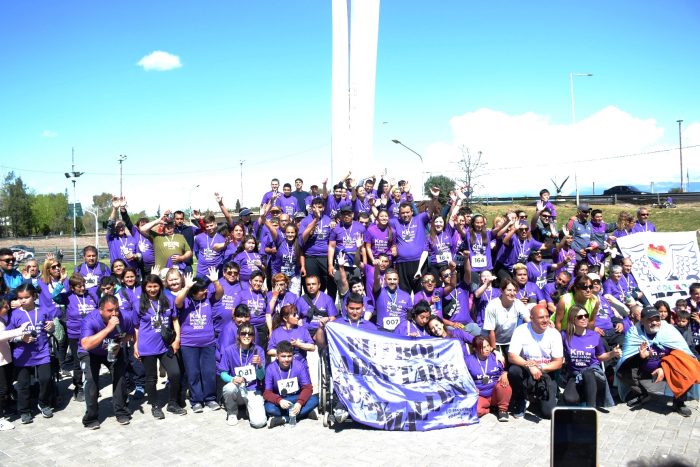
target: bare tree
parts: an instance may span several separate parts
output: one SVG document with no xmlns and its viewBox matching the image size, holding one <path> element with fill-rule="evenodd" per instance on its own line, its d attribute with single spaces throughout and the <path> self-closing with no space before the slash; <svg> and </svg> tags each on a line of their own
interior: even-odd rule
<svg viewBox="0 0 700 467">
<path fill-rule="evenodd" d="M 478 151 L 476 154 L 472 154 L 467 146 L 464 145 L 460 146 L 461 158 L 458 163 L 462 175 L 459 181 L 463 183 L 462 191 L 463 191 L 467 198 L 467 203 L 471 203 L 471 198 L 477 187 L 479 187 L 478 179 L 483 175 L 487 165 L 487 163 L 483 157 L 482 151 Z"/>
</svg>

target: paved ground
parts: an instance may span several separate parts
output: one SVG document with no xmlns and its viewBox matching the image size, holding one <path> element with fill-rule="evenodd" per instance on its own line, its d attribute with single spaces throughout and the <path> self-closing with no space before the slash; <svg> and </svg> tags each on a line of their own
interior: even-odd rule
<svg viewBox="0 0 700 467">
<path fill-rule="evenodd" d="M 36 418 L 31 425 L 18 425 L 15 430 L 0 433 L 0 464 L 17 466 L 58 465 L 216 465 L 227 463 L 235 465 L 244 460 L 252 465 L 415 465 L 442 466 L 452 464 L 502 466 L 539 466 L 549 464 L 550 422 L 529 414 L 523 419 L 500 423 L 491 415 L 484 417 L 479 425 L 421 433 L 383 432 L 366 429 L 359 425 L 347 423 L 338 431 L 325 429 L 320 421 L 300 421 L 296 428 L 285 427 L 255 430 L 243 421 L 235 428 L 225 425 L 223 410 L 176 417 L 166 413 L 166 420 L 153 420 L 148 406 L 130 405 L 134 411 L 132 423 L 127 426 L 118 426 L 111 412 L 111 389 L 102 389 L 103 398 L 100 405 L 101 430 L 91 431 L 82 428 L 83 405 L 72 401 L 51 419 Z M 700 412 L 695 400 L 688 405 L 694 410 L 691 418 L 684 418 L 671 411 L 664 398 L 655 398 L 641 410 L 630 411 L 626 406 L 617 406 L 608 414 L 599 414 L 599 460 L 603 466 L 625 465 L 627 461 L 643 456 L 682 454 L 695 465 L 700 465 Z M 66 394 L 68 381 L 64 379 L 59 386 Z M 166 396 L 163 384 L 159 384 L 162 397 Z"/>
</svg>

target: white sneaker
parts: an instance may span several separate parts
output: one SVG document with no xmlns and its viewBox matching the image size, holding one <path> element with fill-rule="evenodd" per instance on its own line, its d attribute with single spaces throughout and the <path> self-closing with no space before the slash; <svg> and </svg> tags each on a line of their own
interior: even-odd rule
<svg viewBox="0 0 700 467">
<path fill-rule="evenodd" d="M 239 422 L 237 414 L 228 414 L 226 422 L 228 426 L 236 426 Z"/>
<path fill-rule="evenodd" d="M 0 419 L 0 431 L 6 431 L 11 430 L 15 428 L 14 424 L 5 419 Z"/>
</svg>

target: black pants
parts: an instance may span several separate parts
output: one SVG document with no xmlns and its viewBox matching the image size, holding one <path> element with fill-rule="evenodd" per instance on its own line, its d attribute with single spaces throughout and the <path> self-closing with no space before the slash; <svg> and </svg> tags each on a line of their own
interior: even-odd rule
<svg viewBox="0 0 700 467">
<path fill-rule="evenodd" d="M 12 363 L 5 364 L 7 365 L 0 366 L 0 417 L 2 417 L 4 412 L 5 402 L 9 398 L 12 386 L 13 376 L 14 369 Z"/>
<path fill-rule="evenodd" d="M 80 363 L 82 369 L 85 376 L 85 385 L 84 385 L 86 408 L 86 412 L 82 420 L 84 425 L 98 420 L 99 410 L 98 406 L 99 376 L 100 370 L 102 365 L 108 368 L 112 377 L 112 399 L 114 412 L 116 416 L 130 416 L 126 403 L 126 393 L 124 389 L 124 377 L 126 366 L 126 356 L 123 348 L 118 352 L 115 362 L 108 362 L 107 357 L 98 355 L 91 353 L 83 353 L 79 355 Z"/>
<path fill-rule="evenodd" d="M 58 342 L 57 355 L 61 369 L 63 370 L 71 367 L 73 360 L 73 353 L 69 357 L 67 351 L 69 347 L 69 339 L 66 333 L 65 338 Z M 66 324 L 64 320 L 59 320 L 63 326 L 64 330 L 68 330 Z"/>
<path fill-rule="evenodd" d="M 420 278 L 417 279 L 414 277 L 419 265 L 419 261 L 407 261 L 409 262 L 396 263 L 395 267 L 399 277 L 399 287 L 404 291 L 410 294 L 411 292 L 416 293 L 421 290 L 421 285 Z M 425 271 L 425 265 L 423 269 Z"/>
<path fill-rule="evenodd" d="M 149 404 L 155 407 L 160 407 L 161 405 L 158 400 L 156 384 L 157 384 L 158 374 L 157 364 L 159 360 L 161 365 L 167 372 L 169 383 L 169 404 L 177 404 L 181 389 L 180 379 L 181 375 L 179 365 L 175 356 L 164 353 L 159 355 L 143 356 L 141 358 L 145 372 L 145 391 L 147 395 Z"/>
<path fill-rule="evenodd" d="M 532 396 L 539 405 L 540 411 L 543 418 L 547 419 L 551 419 L 552 410 L 557 406 L 557 385 L 547 373 L 543 373 L 540 379 L 541 383 L 536 382 L 527 368 L 516 365 L 511 365 L 508 369 L 508 376 L 509 382 L 512 388 L 512 401 L 520 401 Z M 545 389 L 545 395 L 540 391 Z"/>
<path fill-rule="evenodd" d="M 122 349 L 127 352 L 128 359 L 127 364 L 125 378 L 125 389 L 128 394 L 137 387 L 145 387 L 145 372 L 143 362 L 133 356 L 133 346 L 130 345 Z"/>
<path fill-rule="evenodd" d="M 31 413 L 30 404 L 30 383 L 31 377 L 36 371 L 40 386 L 38 398 L 39 404 L 44 407 L 50 406 L 53 385 L 51 378 L 51 363 L 46 363 L 41 365 L 26 367 L 16 367 L 15 372 L 17 383 L 17 407 L 20 414 Z"/>
<path fill-rule="evenodd" d="M 320 289 L 329 295 L 334 301 L 336 297 L 337 289 L 335 282 L 332 278 L 329 278 L 327 256 L 305 256 L 305 268 L 307 276 L 312 275 L 318 276 L 320 284 Z"/>
<path fill-rule="evenodd" d="M 568 379 L 563 396 L 565 402 L 569 405 L 574 405 L 579 404 L 583 400 L 588 407 L 597 407 L 598 393 L 604 393 L 605 389 L 605 381 L 596 377 L 595 372 L 591 369 L 581 372 L 581 381 L 576 383 L 577 378 L 573 375 Z"/>
<path fill-rule="evenodd" d="M 80 362 L 77 357 L 78 353 L 78 339 L 69 338 L 68 343 L 72 356 L 72 380 L 74 387 L 74 392 L 82 391 L 83 387 L 83 375 L 82 371 L 80 367 Z"/>
</svg>

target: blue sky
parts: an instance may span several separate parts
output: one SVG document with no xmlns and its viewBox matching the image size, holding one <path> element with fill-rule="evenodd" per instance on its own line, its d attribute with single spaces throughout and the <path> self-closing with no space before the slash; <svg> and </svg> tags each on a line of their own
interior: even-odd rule
<svg viewBox="0 0 700 467">
<path fill-rule="evenodd" d="M 330 174 L 331 1 L 212 2 L 144 1 L 0 2 L 0 103 L 0 162 L 3 172 L 14 170 L 38 193 L 62 191 L 67 185 L 62 174 L 70 168 L 71 147 L 75 147 L 77 168 L 86 172 L 78 183 L 78 198 L 88 205 L 92 194 L 119 190 L 117 155 L 125 153 L 124 189 L 132 207 L 153 213 L 158 206 L 185 207 L 191 197 L 196 208 L 214 207 L 212 192 L 221 191 L 231 206 L 240 195 L 239 160 L 244 159 L 244 205 L 257 204 L 272 175 L 291 182 L 296 175 L 317 183 Z M 494 2 L 385 0 L 381 2 L 376 90 L 374 167 L 357 167 L 354 173 L 362 177 L 389 168 L 389 174 L 420 184 L 421 171 L 455 176 L 455 149 L 462 144 L 487 156 L 490 169 L 480 190 L 485 194 L 533 192 L 576 171 L 581 187 L 631 183 L 648 188 L 649 182 L 678 181 L 678 151 L 574 165 L 565 163 L 678 147 L 677 119 L 683 119 L 684 145 L 700 144 L 697 46 L 700 42 L 700 4 L 695 1 L 643 2 Z M 146 71 L 136 63 L 157 49 L 180 57 L 182 66 L 169 71 Z M 700 179 L 700 150 L 691 147 L 683 152 L 691 183 Z M 594 73 L 575 80 L 577 126 L 571 125 L 570 72 Z M 427 163 L 421 168 L 414 155 L 389 141 L 395 137 L 423 155 Z M 541 168 L 500 171 L 523 163 Z"/>
</svg>

